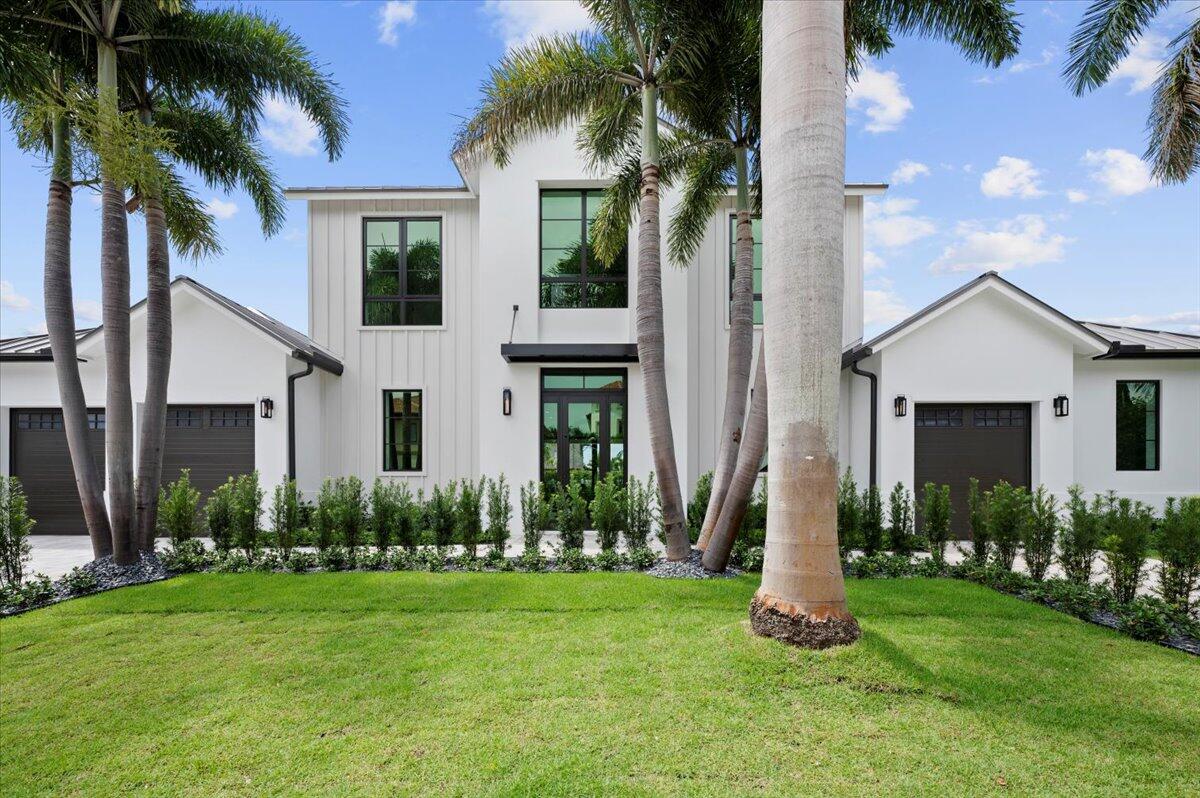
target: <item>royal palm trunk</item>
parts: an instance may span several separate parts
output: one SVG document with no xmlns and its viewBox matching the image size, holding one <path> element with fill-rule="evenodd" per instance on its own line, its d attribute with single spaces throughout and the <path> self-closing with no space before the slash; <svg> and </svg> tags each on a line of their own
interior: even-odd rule
<svg viewBox="0 0 1200 798">
<path fill-rule="evenodd" d="M 763 14 L 762 158 L 770 168 L 763 171 L 765 351 L 770 368 L 767 372 L 770 467 L 768 473 L 768 510 L 763 581 L 750 606 L 753 631 L 800 646 L 818 648 L 854 642 L 860 630 L 847 608 L 836 532 L 837 445 L 842 317 L 845 117 L 845 56 L 842 0 L 811 0 L 801 3 L 767 0 Z"/>
<path fill-rule="evenodd" d="M 140 429 L 136 491 L 138 543 L 141 550 L 152 551 L 157 527 L 158 496 L 161 478 L 172 340 L 169 250 L 165 217 L 161 199 L 155 190 L 147 190 L 144 197 L 147 241 L 147 295 L 146 310 L 147 382 Z"/>
<path fill-rule="evenodd" d="M 663 530 L 666 538 L 667 558 L 671 560 L 684 559 L 690 554 L 690 546 L 674 449 L 672 428 L 665 374 L 665 345 L 662 290 L 659 179 L 659 147 L 657 123 L 657 87 L 649 82 L 642 90 L 643 105 L 642 126 L 642 180 L 639 207 L 636 333 L 647 410 L 651 453 L 659 483 Z"/>
<path fill-rule="evenodd" d="M 706 549 L 719 518 L 733 472 L 737 465 L 747 401 L 747 392 L 753 348 L 753 234 L 750 216 L 746 149 L 738 148 L 736 152 L 737 180 L 737 216 L 734 272 L 731 291 L 729 339 L 725 404 L 718 453 L 710 497 L 697 545 L 700 550 Z"/>
<path fill-rule="evenodd" d="M 71 132 L 69 122 L 60 112 L 54 120 L 52 144 L 52 166 L 46 222 L 44 265 L 44 298 L 46 325 L 56 374 L 68 447 L 88 533 L 91 540 L 94 559 L 112 554 L 112 540 L 103 493 L 103 480 L 90 450 L 86 401 L 78 368 L 70 256 L 73 167 L 71 157 Z"/>
</svg>

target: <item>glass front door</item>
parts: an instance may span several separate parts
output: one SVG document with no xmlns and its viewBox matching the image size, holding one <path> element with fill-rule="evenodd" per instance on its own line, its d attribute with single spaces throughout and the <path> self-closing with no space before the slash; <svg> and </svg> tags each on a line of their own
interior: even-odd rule
<svg viewBox="0 0 1200 798">
<path fill-rule="evenodd" d="M 565 485 L 579 483 L 583 496 L 590 502 L 594 495 L 594 485 L 612 471 L 626 477 L 626 401 L 625 374 L 623 370 L 590 370 L 568 371 L 555 369 L 542 371 L 542 417 L 541 450 L 542 479 L 548 494 L 557 492 Z"/>
</svg>

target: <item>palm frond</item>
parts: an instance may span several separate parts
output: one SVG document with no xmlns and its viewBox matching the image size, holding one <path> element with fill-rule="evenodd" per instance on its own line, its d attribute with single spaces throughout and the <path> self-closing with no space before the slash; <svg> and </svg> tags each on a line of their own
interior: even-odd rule
<svg viewBox="0 0 1200 798">
<path fill-rule="evenodd" d="M 1150 140 L 1144 157 L 1153 163 L 1153 176 L 1166 183 L 1184 183 L 1200 166 L 1200 20 L 1196 20 L 1170 43 L 1171 50 L 1155 86 L 1149 122 Z"/>
<path fill-rule="evenodd" d="M 619 164 L 630 150 L 638 145 L 641 122 L 641 109 L 637 92 L 630 90 L 619 97 L 618 101 L 599 104 L 585 116 L 577 134 L 577 148 L 584 155 L 588 170 L 597 172 L 611 168 Z"/>
<path fill-rule="evenodd" d="M 1074 94 L 1079 95 L 1103 85 L 1158 12 L 1169 5 L 1169 0 L 1093 0 L 1074 31 L 1068 47 L 1068 59 L 1062 73 Z"/>
<path fill-rule="evenodd" d="M 683 179 L 683 187 L 678 204 L 669 222 L 668 241 L 671 259 L 677 266 L 685 266 L 691 260 L 703 239 L 710 220 L 727 193 L 734 162 L 734 150 L 726 144 L 706 144 L 695 149 L 688 160 Z"/>
<path fill-rule="evenodd" d="M 605 190 L 595 218 L 590 227 L 590 239 L 597 257 L 603 264 L 611 264 L 625 247 L 628 241 L 629 229 L 638 204 L 641 184 L 641 161 L 635 152 L 627 157 L 616 172 L 612 182 Z"/>
<path fill-rule="evenodd" d="M 195 260 L 207 256 L 220 254 L 223 249 L 220 243 L 215 220 L 205 209 L 204 205 L 188 187 L 170 164 L 163 163 L 163 170 L 166 176 L 161 185 L 163 207 L 168 230 L 173 247 L 184 258 Z"/>
<path fill-rule="evenodd" d="M 1012 0 L 850 0 L 866 7 L 853 10 L 850 17 L 859 25 L 857 32 L 868 39 L 874 48 L 884 44 L 877 26 L 881 24 L 894 33 L 941 39 L 955 45 L 967 59 L 997 66 L 1018 53 L 1021 29 Z"/>
</svg>

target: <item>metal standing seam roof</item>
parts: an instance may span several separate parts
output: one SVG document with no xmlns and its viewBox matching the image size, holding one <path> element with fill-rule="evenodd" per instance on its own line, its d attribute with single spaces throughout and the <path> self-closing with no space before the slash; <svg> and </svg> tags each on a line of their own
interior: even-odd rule
<svg viewBox="0 0 1200 798">
<path fill-rule="evenodd" d="M 1137 328 L 1114 324 L 1083 321 L 1083 325 L 1105 338 L 1123 345 L 1143 346 L 1152 351 L 1186 351 L 1193 350 L 1200 351 L 1200 335 Z"/>
</svg>

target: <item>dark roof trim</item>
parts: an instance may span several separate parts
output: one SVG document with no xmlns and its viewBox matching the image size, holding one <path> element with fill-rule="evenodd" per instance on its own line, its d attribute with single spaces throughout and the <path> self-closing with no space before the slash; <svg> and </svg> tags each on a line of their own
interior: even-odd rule
<svg viewBox="0 0 1200 798">
<path fill-rule="evenodd" d="M 1150 349 L 1142 344 L 1114 344 L 1111 350 L 1107 353 L 1096 356 L 1092 360 L 1129 359 L 1200 359 L 1200 349 Z"/>
<path fill-rule="evenodd" d="M 540 344 L 501 344 L 501 355 L 508 363 L 599 363 L 638 362 L 637 344 Z"/>
<path fill-rule="evenodd" d="M 860 345 L 848 350 L 843 351 L 841 361 L 841 369 L 845 369 L 872 355 L 873 351 L 870 346 L 864 346 Z"/>
<path fill-rule="evenodd" d="M 314 366 L 337 376 L 341 376 L 344 370 L 343 364 L 325 353 L 318 350 L 311 352 L 306 352 L 298 349 L 294 349 L 291 354 L 293 358 L 310 365 Z"/>
<path fill-rule="evenodd" d="M 32 352 L 8 352 L 4 353 L 0 353 L 0 362 L 46 362 L 53 361 L 53 357 L 50 353 Z"/>
</svg>

